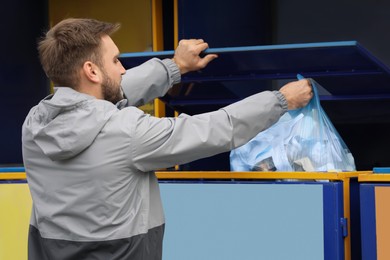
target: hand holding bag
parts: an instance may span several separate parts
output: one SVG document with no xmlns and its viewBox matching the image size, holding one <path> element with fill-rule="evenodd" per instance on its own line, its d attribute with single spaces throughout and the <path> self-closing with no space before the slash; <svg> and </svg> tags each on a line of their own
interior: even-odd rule
<svg viewBox="0 0 390 260">
<path fill-rule="evenodd" d="M 230 163 L 232 171 L 317 171 L 323 172 L 332 171 L 355 171 L 356 169 L 353 156 L 321 106 L 318 93 L 318 83 L 310 78 L 314 96 L 308 105 L 300 109 L 288 111 L 271 127 L 261 132 L 246 144 L 230 152 Z M 298 75 L 298 79 L 304 78 Z"/>
</svg>

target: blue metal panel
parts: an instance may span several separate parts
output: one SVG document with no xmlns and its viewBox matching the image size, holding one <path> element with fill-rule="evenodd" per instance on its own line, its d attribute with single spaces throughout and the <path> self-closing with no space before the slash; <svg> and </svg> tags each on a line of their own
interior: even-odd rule
<svg viewBox="0 0 390 260">
<path fill-rule="evenodd" d="M 0 184 L 25 184 L 28 182 L 25 180 L 0 180 Z"/>
<path fill-rule="evenodd" d="M 295 191 L 305 191 L 307 196 L 314 195 L 304 187 L 322 186 L 322 200 L 309 203 L 306 199 L 301 200 L 302 212 L 306 212 L 305 208 L 313 208 L 322 207 L 323 222 L 322 231 L 317 233 L 323 233 L 323 249 L 316 248 L 323 251 L 323 257 L 314 259 L 335 260 L 344 258 L 344 240 L 340 221 L 343 216 L 343 186 L 341 182 L 273 182 L 269 181 L 259 182 L 236 181 L 212 182 L 203 180 L 199 182 L 195 181 L 160 181 L 163 199 L 167 217 L 167 234 L 165 246 L 174 246 L 176 250 L 172 248 L 166 250 L 165 254 L 175 252 L 175 256 L 170 255 L 170 259 L 180 256 L 178 244 L 167 240 L 171 239 L 171 232 L 177 232 L 186 243 L 187 250 L 197 247 L 197 252 L 207 252 L 207 256 L 211 257 L 211 250 L 203 244 L 212 244 L 214 248 L 220 247 L 226 237 L 235 240 L 234 234 L 229 231 L 231 227 L 226 227 L 225 233 L 213 234 L 213 241 L 209 241 L 210 236 L 206 236 L 197 241 L 196 245 L 191 244 L 192 238 L 210 222 L 215 221 L 219 223 L 229 220 L 230 216 L 222 220 L 219 211 L 230 211 L 227 209 L 220 209 L 231 203 L 229 194 L 234 194 L 235 189 L 231 189 L 226 184 L 243 186 L 242 191 L 234 200 L 239 199 L 243 207 L 253 207 L 266 201 L 270 203 L 283 204 L 273 192 L 283 190 L 290 193 L 291 197 L 296 196 Z M 253 240 L 258 241 L 255 254 L 251 247 L 247 252 L 240 252 L 243 259 L 256 259 L 260 256 L 265 256 L 266 252 L 273 252 L 272 257 L 263 259 L 283 259 L 283 252 L 287 253 L 289 257 L 299 256 L 299 259 L 313 259 L 303 257 L 301 253 L 293 250 L 294 245 L 300 248 L 299 241 L 304 241 L 307 230 L 303 227 L 299 232 L 287 230 L 285 236 L 296 237 L 286 242 L 285 237 L 277 237 L 284 233 L 280 229 L 288 230 L 293 227 L 286 226 L 288 221 L 280 220 L 280 214 L 289 214 L 290 210 L 287 205 L 284 213 L 276 213 L 278 209 L 273 212 L 257 212 L 254 220 L 249 223 L 243 223 L 240 227 L 248 229 L 247 225 L 252 226 L 247 232 L 245 238 L 240 239 L 240 244 L 245 244 L 252 231 L 256 229 L 266 217 L 264 216 L 275 214 L 275 218 L 266 220 L 270 230 L 274 229 L 274 232 L 263 234 L 257 232 L 257 237 L 249 239 L 249 245 Z M 259 191 L 268 189 L 269 194 L 261 199 L 255 196 L 247 196 L 245 191 L 253 189 L 253 185 L 258 185 Z M 215 209 L 210 213 L 202 203 L 208 204 L 210 200 L 215 200 L 214 196 L 218 197 L 221 204 L 215 204 Z M 194 226 L 184 228 L 197 230 L 188 233 L 183 230 L 174 230 L 184 223 Z M 310 214 L 298 217 L 307 222 L 308 226 L 316 217 Z M 213 193 L 208 189 L 204 190 L 196 185 L 208 185 L 214 187 Z M 226 259 L 234 258 L 234 248 L 228 248 L 225 250 L 231 253 Z M 305 248 L 308 255 L 313 254 L 313 248 L 309 249 Z M 193 199 L 186 197 L 188 193 L 195 193 Z M 185 202 L 187 206 L 183 206 L 180 202 L 183 198 L 187 198 Z M 209 219 L 206 224 L 202 215 L 208 215 Z M 184 216 L 187 207 L 191 214 Z M 174 194 L 170 194 L 169 187 L 173 187 Z M 264 236 L 269 236 L 267 242 L 263 241 Z M 231 193 L 226 193 L 223 189 L 228 189 Z M 246 217 L 241 220 L 250 221 Z M 227 252 L 220 252 L 220 256 Z M 179 186 L 166 185 L 163 184 L 171 184 Z M 290 204 L 297 205 L 295 201 Z M 289 187 L 298 189 L 290 190 Z M 194 218 L 192 221 L 186 218 Z M 263 248 L 266 244 L 268 248 Z M 238 250 L 238 245 L 234 247 Z M 286 185 L 293 185 L 284 187 Z"/>
<path fill-rule="evenodd" d="M 25 172 L 25 168 L 23 167 L 0 167 L 0 173 L 3 172 Z"/>
<path fill-rule="evenodd" d="M 355 41 L 343 41 L 341 42 L 330 42 L 295 44 L 269 45 L 240 47 L 212 48 L 206 50 L 204 54 L 213 53 L 218 54 L 219 58 L 208 65 L 201 73 L 197 72 L 187 74 L 183 78 L 184 82 L 199 81 L 247 80 L 252 78 L 259 79 L 288 79 L 295 78 L 298 72 L 307 77 L 334 76 L 381 75 L 390 73 L 390 69 L 383 64 L 359 44 Z M 159 52 L 124 53 L 120 56 L 122 63 L 127 67 L 133 67 L 153 57 L 166 58 L 172 58 L 174 51 L 161 51 Z"/>
<path fill-rule="evenodd" d="M 209 48 L 205 53 L 216 53 L 219 57 L 201 71 L 188 73 L 182 77 L 182 84 L 166 95 L 163 100 L 175 110 L 192 114 L 209 111 L 231 103 L 257 92 L 274 88 L 275 80 L 295 79 L 297 73 L 316 79 L 325 89 L 322 93 L 321 99 L 331 100 L 350 99 L 372 99 L 390 97 L 390 69 L 383 64 L 355 41 L 344 41 L 340 42 L 333 42 L 294 44 L 217 48 Z M 173 57 L 174 51 L 162 51 L 164 52 L 123 53 L 120 58 L 124 66 L 128 68 L 136 66 L 152 57 L 169 58 Z"/>
<path fill-rule="evenodd" d="M 360 191 L 361 213 L 361 233 L 362 241 L 362 260 L 372 260 L 377 259 L 376 229 L 375 199 L 375 186 L 389 186 L 387 185 L 383 185 L 362 183 L 360 186 Z"/>
<path fill-rule="evenodd" d="M 324 198 L 324 232 L 325 254 L 325 259 L 344 260 L 344 243 L 341 223 L 341 219 L 344 215 L 343 206 L 343 187 L 341 182 L 331 182 L 323 184 Z"/>
</svg>

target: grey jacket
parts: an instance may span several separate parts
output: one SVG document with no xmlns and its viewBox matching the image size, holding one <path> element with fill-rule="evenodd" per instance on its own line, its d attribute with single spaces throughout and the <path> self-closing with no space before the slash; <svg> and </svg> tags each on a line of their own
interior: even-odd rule
<svg viewBox="0 0 390 260">
<path fill-rule="evenodd" d="M 30 111 L 23 125 L 22 138 L 24 164 L 33 201 L 29 239 L 29 259 L 161 259 L 162 240 L 165 221 L 157 179 L 153 171 L 161 168 L 170 167 L 231 150 L 246 143 L 259 132 L 276 122 L 287 109 L 287 105 L 281 93 L 268 91 L 257 94 L 213 112 L 191 116 L 183 114 L 176 118 L 155 118 L 134 107 L 165 94 L 172 85 L 180 81 L 180 74 L 175 64 L 170 60 L 153 59 L 140 66 L 127 71 L 122 80 L 123 91 L 128 98 L 115 105 L 107 101 L 98 99 L 66 87 L 59 87 L 54 94 L 47 97 Z"/>
</svg>

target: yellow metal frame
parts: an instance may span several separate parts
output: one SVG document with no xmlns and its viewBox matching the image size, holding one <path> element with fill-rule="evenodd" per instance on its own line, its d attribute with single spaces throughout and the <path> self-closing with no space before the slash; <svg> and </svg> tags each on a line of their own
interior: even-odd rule
<svg viewBox="0 0 390 260">
<path fill-rule="evenodd" d="M 177 45 L 178 47 L 179 37 L 179 29 L 178 12 L 178 1 L 176 0 L 174 0 L 174 13 L 173 11 L 174 19 L 174 48 L 176 49 Z"/>
<path fill-rule="evenodd" d="M 153 46 L 153 51 L 160 51 L 164 49 L 163 42 L 163 30 L 162 23 L 163 25 L 162 19 L 163 15 L 162 10 L 162 0 L 153 0 L 152 3 L 152 24 L 153 40 L 152 38 Z"/>
<path fill-rule="evenodd" d="M 360 172 L 339 172 L 335 173 L 331 172 L 327 173 L 313 172 L 257 172 L 253 171 L 249 172 L 218 171 L 157 171 L 156 174 L 159 179 L 298 179 L 309 180 L 313 179 L 320 180 L 330 180 L 334 181 L 337 180 L 342 181 L 359 176 Z"/>
<path fill-rule="evenodd" d="M 26 175 L 25 172 L 1 172 L 0 175 L 0 180 L 24 180 L 26 179 Z"/>
<path fill-rule="evenodd" d="M 370 171 L 350 172 L 331 172 L 327 173 L 311 172 L 242 172 L 220 171 L 157 171 L 156 174 L 159 180 L 174 179 L 247 179 L 251 180 L 284 179 L 313 180 L 343 181 L 343 194 L 344 202 L 343 200 L 344 217 L 350 221 L 351 216 L 350 213 L 350 178 L 356 178 L 360 181 L 390 181 L 390 175 L 386 174 L 374 174 Z M 26 174 L 23 172 L 4 172 L 0 174 L 0 180 L 21 180 L 26 179 Z M 347 236 L 344 240 L 345 256 L 345 260 L 351 260 L 351 245 L 350 236 Z M 350 225 L 348 225 L 348 234 L 350 234 Z"/>
<path fill-rule="evenodd" d="M 164 50 L 163 39 L 163 26 L 162 28 L 163 21 L 162 16 L 163 18 L 162 7 L 162 0 L 152 0 L 152 15 L 153 47 L 153 51 L 160 51 Z M 178 4 L 177 0 L 174 0 L 174 9 L 173 13 L 174 17 L 174 49 L 176 49 L 178 45 Z M 154 107 L 155 113 L 154 113 L 156 117 L 162 117 L 166 116 L 165 104 L 159 99 L 157 97 L 154 101 Z M 175 110 L 175 117 L 178 114 Z"/>
<path fill-rule="evenodd" d="M 390 182 L 390 174 L 380 174 L 374 173 L 370 172 L 372 173 L 361 174 L 359 175 L 358 180 L 360 182 Z"/>
<path fill-rule="evenodd" d="M 318 180 L 341 181 L 343 182 L 343 203 L 344 217 L 350 222 L 351 217 L 350 212 L 350 178 L 359 178 L 362 176 L 371 175 L 369 171 L 355 172 L 322 173 L 314 172 L 241 172 L 219 171 L 196 171 L 190 172 L 160 171 L 156 173 L 159 179 L 249 179 L 253 180 L 268 179 L 288 179 L 311 180 Z M 345 260 L 351 260 L 351 242 L 350 235 L 344 238 Z M 347 226 L 348 230 L 348 234 L 351 234 L 350 228 L 350 224 Z"/>
<path fill-rule="evenodd" d="M 152 0 L 152 24 L 153 40 L 152 38 L 153 44 L 153 51 L 160 51 L 164 50 L 163 39 L 163 21 L 162 16 L 163 18 L 162 5 L 162 0 Z M 156 98 L 154 101 L 154 115 L 157 117 L 164 117 L 166 112 L 165 111 L 165 105 L 160 99 Z"/>
<path fill-rule="evenodd" d="M 345 181 L 351 178 L 358 178 L 359 181 L 376 181 L 381 180 L 386 181 L 390 181 L 390 175 L 384 174 L 373 174 L 369 171 L 345 172 L 337 172 L 335 173 L 331 172 L 327 173 L 317 172 L 254 172 L 256 171 L 247 172 L 217 171 L 157 171 L 156 174 L 159 179 L 294 179 L 311 180 L 313 179 L 318 180 Z M 0 180 L 21 180 L 26 179 L 26 172 L 0 172 Z"/>
</svg>

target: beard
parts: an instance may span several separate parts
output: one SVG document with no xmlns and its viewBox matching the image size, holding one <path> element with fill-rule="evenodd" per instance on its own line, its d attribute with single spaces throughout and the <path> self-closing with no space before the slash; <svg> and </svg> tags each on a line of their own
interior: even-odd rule
<svg viewBox="0 0 390 260">
<path fill-rule="evenodd" d="M 102 90 L 103 98 L 108 101 L 113 102 L 111 103 L 115 104 L 124 98 L 121 85 L 116 83 L 112 79 L 108 77 L 108 76 L 105 72 L 103 73 L 104 77 L 102 85 Z"/>
</svg>

